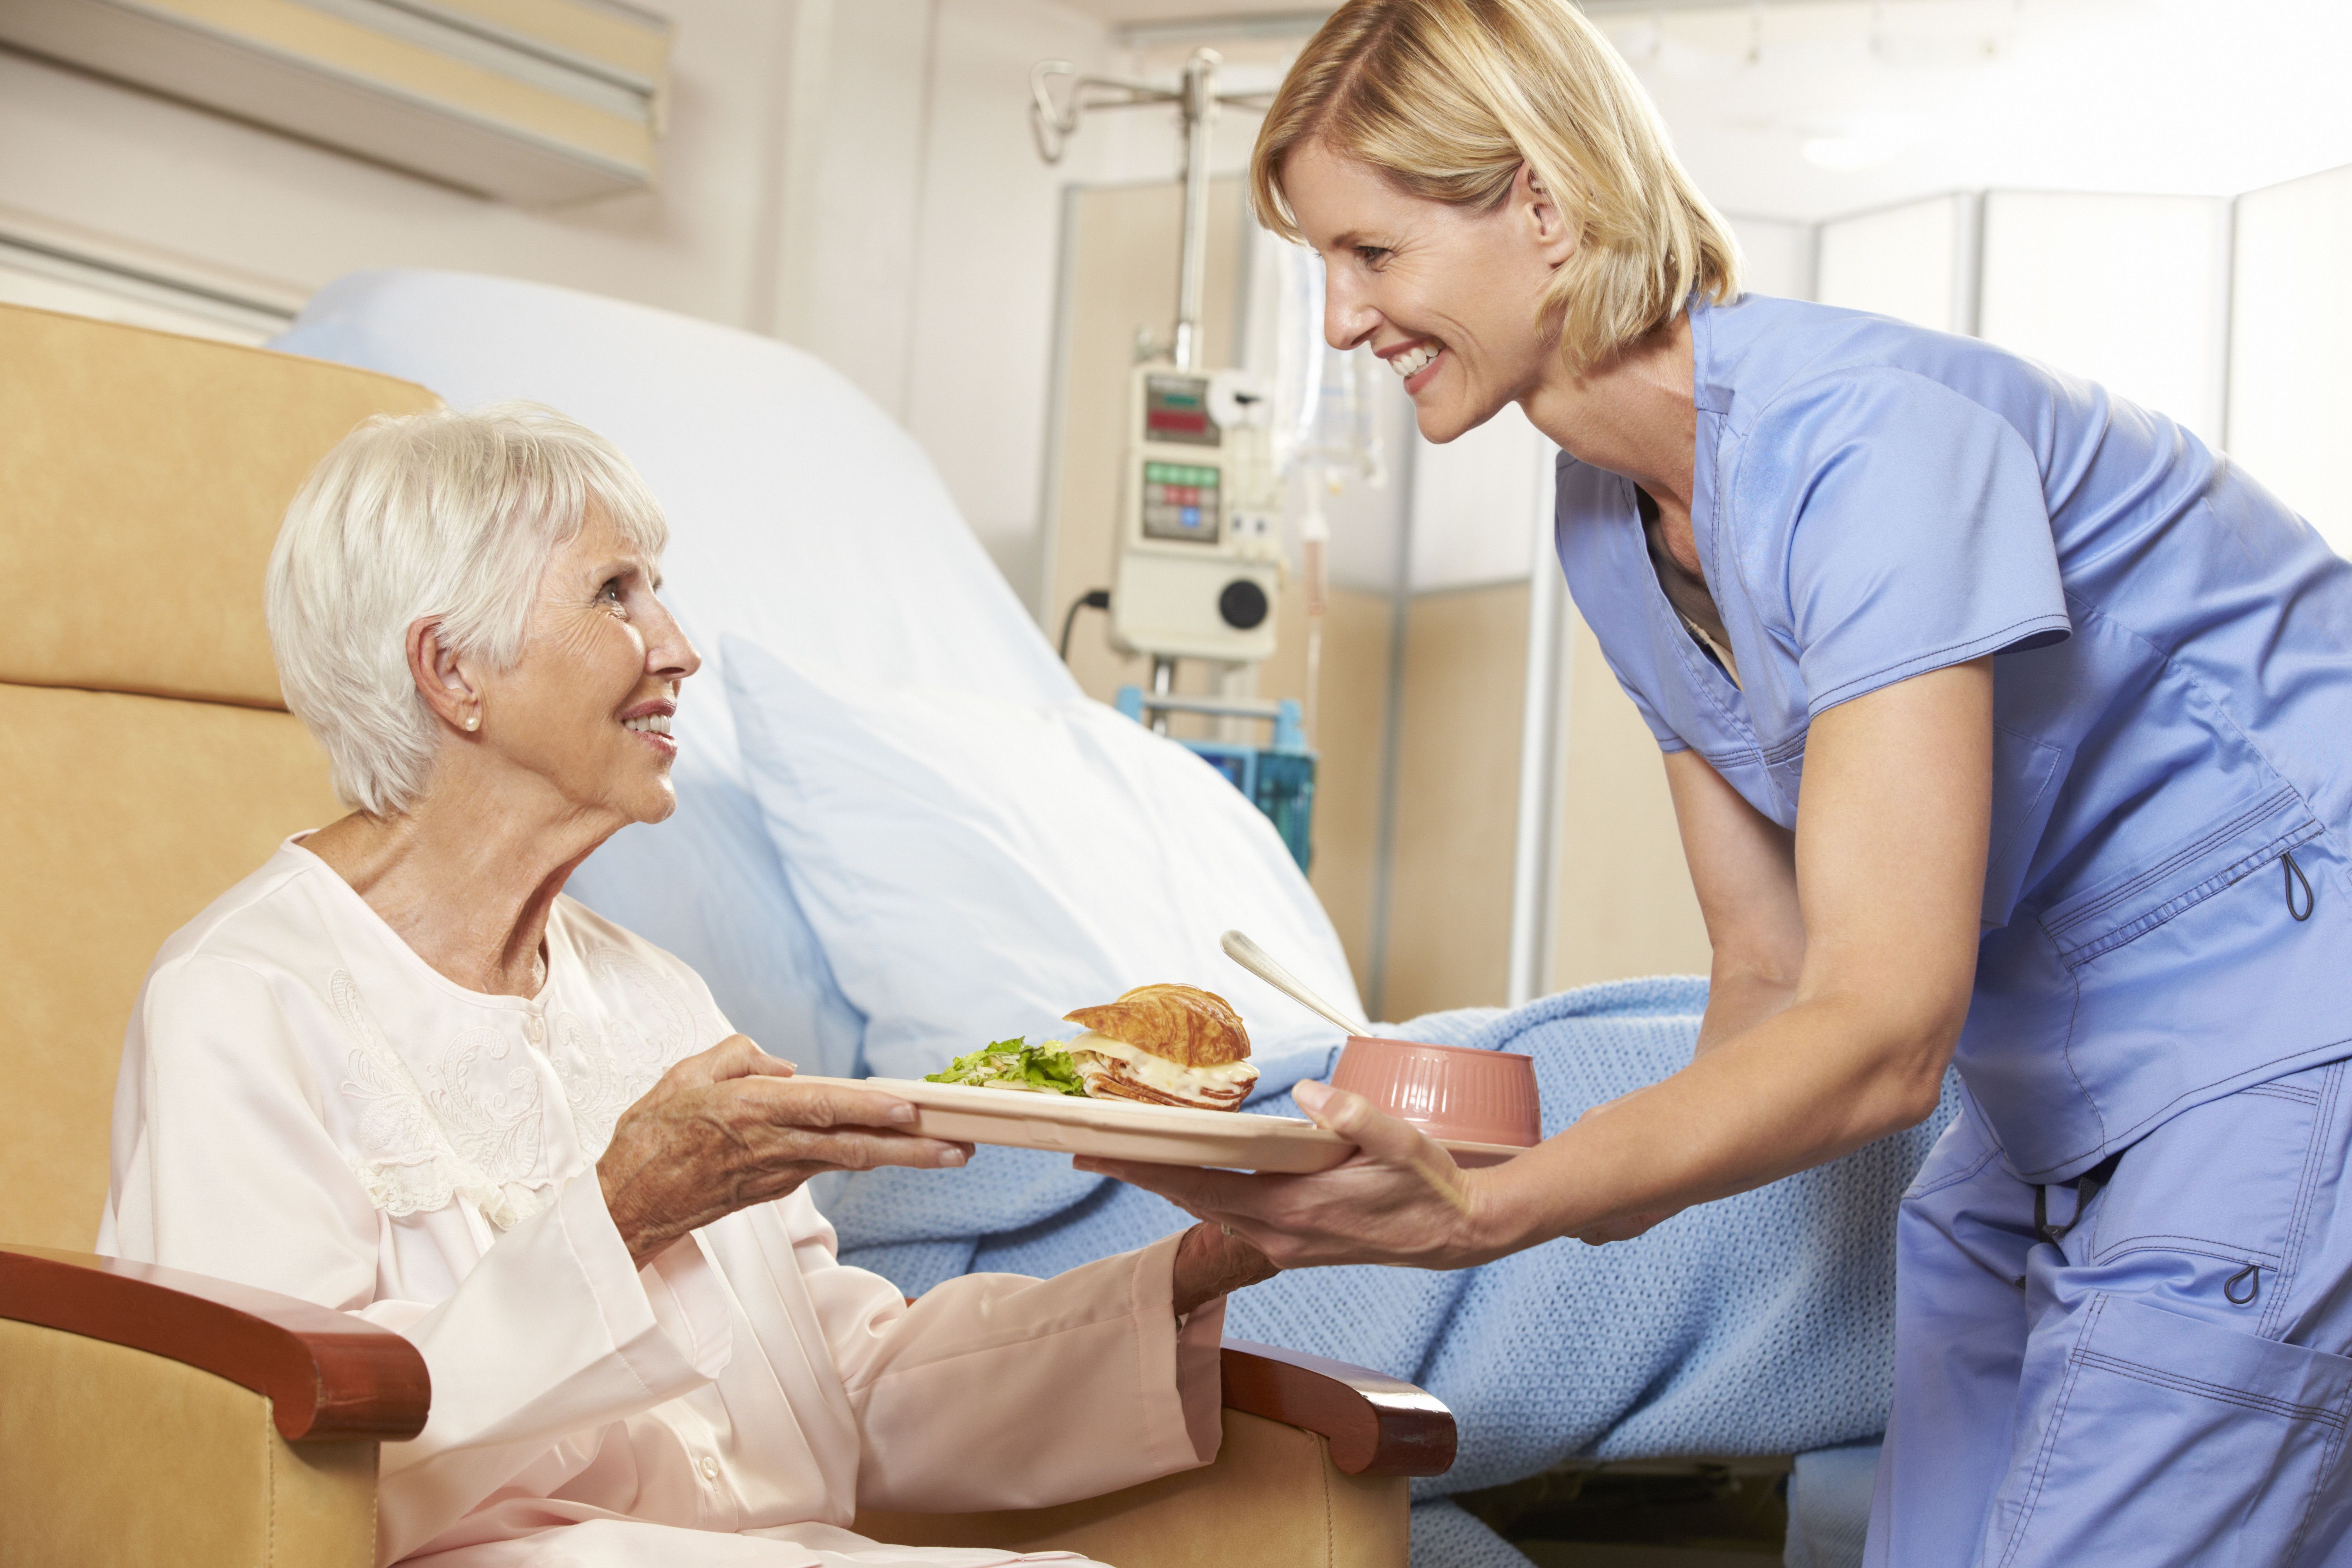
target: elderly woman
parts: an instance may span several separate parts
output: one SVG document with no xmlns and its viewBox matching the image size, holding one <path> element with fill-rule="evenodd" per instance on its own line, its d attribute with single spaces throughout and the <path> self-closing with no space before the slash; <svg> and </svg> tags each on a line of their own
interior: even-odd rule
<svg viewBox="0 0 2352 1568">
<path fill-rule="evenodd" d="M 434 1402 L 422 1435 L 383 1449 L 379 1558 L 454 1564 L 996 1564 L 1010 1553 L 881 1547 L 847 1529 L 858 1506 L 937 1511 L 1049 1505 L 1206 1463 L 1217 1447 L 1222 1294 L 1266 1272 L 1262 1257 L 1208 1226 L 1049 1280 L 981 1275 L 947 1283 L 910 1307 L 885 1279 L 845 1266 L 802 1184 L 823 1170 L 961 1164 L 968 1150 L 903 1131 L 913 1108 L 883 1093 L 808 1085 L 729 1026 L 698 977 L 674 958 L 561 896 L 567 874 L 618 828 L 672 812 L 670 716 L 699 659 L 656 596 L 666 524 L 640 479 L 607 443 L 546 410 L 514 405 L 371 421 L 328 456 L 292 506 L 268 570 L 268 620 L 287 700 L 324 747 L 350 816 L 295 838 L 165 944 L 147 977 L 125 1043 L 101 1250 L 248 1282 L 353 1312 L 410 1337 L 428 1363 Z"/>
</svg>

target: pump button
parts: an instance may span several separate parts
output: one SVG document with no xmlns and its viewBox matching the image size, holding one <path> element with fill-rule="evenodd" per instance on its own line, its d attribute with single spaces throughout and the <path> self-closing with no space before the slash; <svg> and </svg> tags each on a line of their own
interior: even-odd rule
<svg viewBox="0 0 2352 1568">
<path fill-rule="evenodd" d="M 1218 603 L 1221 616 L 1227 625 L 1238 630 L 1246 631 L 1255 629 L 1265 620 L 1270 607 L 1266 594 L 1256 582 L 1244 578 L 1229 582 L 1221 593 Z"/>
</svg>

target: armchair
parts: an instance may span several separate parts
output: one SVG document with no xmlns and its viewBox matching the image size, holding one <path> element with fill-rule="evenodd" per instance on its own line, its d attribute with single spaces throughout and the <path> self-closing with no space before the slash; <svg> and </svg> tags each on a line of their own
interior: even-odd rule
<svg viewBox="0 0 2352 1568">
<path fill-rule="evenodd" d="M 0 620 L 0 863 L 11 868 L 9 898 L 0 901 L 0 975 L 16 1014 L 0 1044 L 0 1564 L 364 1565 L 373 1562 L 377 1448 L 422 1430 L 432 1397 L 423 1360 L 404 1338 L 334 1310 L 237 1284 L 79 1252 L 92 1236 L 106 1186 L 108 1111 L 124 1026 L 144 966 L 165 937 L 266 857 L 281 837 L 339 815 L 318 752 L 280 701 L 259 607 L 263 567 L 284 506 L 319 455 L 365 416 L 435 406 L 422 387 L 345 367 L 29 310 L 0 307 L 0 548 L 16 565 L 18 611 Z M 1454 1457 L 1454 1423 L 1440 1403 L 1408 1384 L 1271 1347 L 1229 1343 L 1223 1354 L 1224 1447 L 1214 1466 L 1062 1508 L 971 1516 L 861 1515 L 864 1531 L 899 1542 L 1069 1547 L 1119 1564 L 1403 1564 L 1409 1475 L 1442 1473 Z"/>
</svg>

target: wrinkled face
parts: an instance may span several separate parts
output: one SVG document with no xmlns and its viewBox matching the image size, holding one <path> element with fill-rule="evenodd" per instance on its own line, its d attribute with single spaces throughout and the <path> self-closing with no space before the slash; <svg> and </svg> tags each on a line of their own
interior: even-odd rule
<svg viewBox="0 0 2352 1568">
<path fill-rule="evenodd" d="M 1570 246 L 1545 225 L 1552 211 L 1539 197 L 1527 199 L 1527 175 L 1496 208 L 1478 211 L 1403 193 L 1367 164 L 1308 141 L 1282 163 L 1282 188 L 1307 238 L 1327 263 L 1326 337 L 1340 351 L 1366 342 L 1405 382 L 1422 434 L 1432 442 L 1447 442 L 1528 395 L 1559 363 L 1552 336 L 1537 326 L 1541 293 Z"/>
<path fill-rule="evenodd" d="M 586 811 L 616 813 L 627 821 L 659 822 L 676 808 L 670 769 L 677 747 L 668 732 L 680 681 L 699 668 L 700 659 L 655 592 L 660 582 L 656 563 L 638 552 L 595 506 L 573 539 L 556 552 L 543 573 L 520 657 L 512 668 L 483 679 L 480 740 L 510 765 L 550 783 L 561 796 Z"/>
</svg>

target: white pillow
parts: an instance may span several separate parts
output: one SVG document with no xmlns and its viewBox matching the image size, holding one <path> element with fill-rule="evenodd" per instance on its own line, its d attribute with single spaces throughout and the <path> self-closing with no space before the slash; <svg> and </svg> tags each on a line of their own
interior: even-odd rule
<svg viewBox="0 0 2352 1568">
<path fill-rule="evenodd" d="M 1061 1015 L 1146 983 L 1183 982 L 1223 994 L 1243 1015 L 1260 1057 L 1330 1040 L 1334 1030 L 1233 963 L 1218 947 L 1224 929 L 1244 929 L 1323 996 L 1357 1008 L 1356 992 L 1333 927 L 1269 823 L 1219 773 L 1186 749 L 1084 698 L 1045 706 L 933 688 L 860 689 L 814 679 L 741 638 L 730 637 L 723 667 L 748 779 L 793 886 L 846 997 L 865 1014 L 867 1070 L 887 1077 L 917 1077 L 989 1040 L 1069 1037 Z"/>
</svg>

